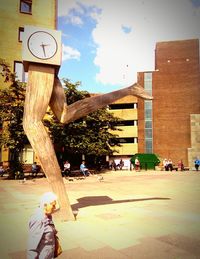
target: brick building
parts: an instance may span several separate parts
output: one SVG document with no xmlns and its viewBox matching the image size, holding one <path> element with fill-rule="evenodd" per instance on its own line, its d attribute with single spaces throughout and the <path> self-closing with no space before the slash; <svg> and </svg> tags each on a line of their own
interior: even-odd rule
<svg viewBox="0 0 200 259">
<path fill-rule="evenodd" d="M 191 133 L 191 119 L 192 114 L 200 114 L 200 77 L 199 54 L 199 39 L 193 39 L 189 40 L 161 42 L 156 44 L 155 55 L 155 71 L 138 72 L 138 82 L 148 91 L 152 93 L 154 100 L 144 102 L 138 99 L 138 151 L 158 154 L 162 158 L 171 158 L 175 165 L 181 158 L 186 166 L 192 165 L 194 157 L 200 155 L 198 147 L 191 157 L 188 153 L 188 149 L 192 148 Z"/>
</svg>

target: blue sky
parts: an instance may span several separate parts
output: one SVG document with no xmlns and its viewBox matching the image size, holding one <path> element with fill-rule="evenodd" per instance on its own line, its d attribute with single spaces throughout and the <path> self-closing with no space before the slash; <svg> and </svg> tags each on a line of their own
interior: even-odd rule
<svg viewBox="0 0 200 259">
<path fill-rule="evenodd" d="M 63 54 L 63 59 L 59 74 L 60 79 L 67 78 L 74 82 L 81 81 L 81 85 L 80 90 L 86 90 L 90 92 L 107 92 L 119 89 L 129 85 L 137 81 L 137 72 L 144 71 L 154 70 L 154 52 L 156 42 L 178 40 L 193 39 L 200 38 L 200 0 L 99 0 L 58 0 L 58 30 L 62 30 Z"/>
</svg>

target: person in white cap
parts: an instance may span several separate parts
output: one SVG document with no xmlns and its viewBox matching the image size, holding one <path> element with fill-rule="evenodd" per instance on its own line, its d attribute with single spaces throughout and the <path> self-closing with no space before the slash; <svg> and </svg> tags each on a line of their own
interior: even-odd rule
<svg viewBox="0 0 200 259">
<path fill-rule="evenodd" d="M 37 208 L 35 212 L 31 217 L 29 223 L 28 247 L 27 250 L 27 259 L 54 259 L 55 240 L 55 236 L 57 231 L 53 222 L 52 218 L 52 214 L 59 208 L 57 196 L 51 192 L 46 192 L 41 198 L 39 208 Z"/>
</svg>

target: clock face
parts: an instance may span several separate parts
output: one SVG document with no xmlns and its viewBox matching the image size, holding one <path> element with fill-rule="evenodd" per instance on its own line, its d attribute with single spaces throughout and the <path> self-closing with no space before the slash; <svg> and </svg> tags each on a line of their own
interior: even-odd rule
<svg viewBox="0 0 200 259">
<path fill-rule="evenodd" d="M 34 56 L 40 59 L 44 60 L 52 58 L 56 53 L 58 48 L 58 47 L 57 43 L 55 39 L 50 33 L 43 31 L 37 31 L 33 33 L 32 33 L 29 38 L 27 42 L 27 43 L 29 50 L 32 54 Z"/>
</svg>

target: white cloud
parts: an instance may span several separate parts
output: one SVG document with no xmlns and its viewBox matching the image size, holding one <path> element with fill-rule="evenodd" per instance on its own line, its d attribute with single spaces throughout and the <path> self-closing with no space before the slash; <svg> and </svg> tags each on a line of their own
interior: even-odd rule
<svg viewBox="0 0 200 259">
<path fill-rule="evenodd" d="M 73 47 L 67 46 L 63 44 L 62 47 L 62 60 L 63 62 L 67 60 L 72 59 L 80 60 L 80 56 L 81 56 L 80 52 L 78 50 L 71 48 Z"/>
<path fill-rule="evenodd" d="M 83 21 L 80 16 L 82 13 L 83 15 L 83 10 L 81 6 L 76 1 L 72 0 L 58 0 L 58 16 L 61 17 L 65 17 L 66 19 L 66 23 L 71 23 L 69 24 L 81 26 L 83 25 Z"/>
<path fill-rule="evenodd" d="M 61 17 L 66 17 L 66 21 L 67 23 L 71 23 L 73 25 L 82 25 L 83 23 L 83 19 L 82 21 L 81 16 L 90 16 L 92 19 L 97 20 L 98 18 L 99 12 L 98 8 L 95 5 L 94 6 L 91 0 L 87 0 L 81 1 L 83 0 L 78 1 L 74 0 L 58 0 L 58 16 Z M 94 1 L 94 5 L 95 4 L 96 1 Z"/>
<path fill-rule="evenodd" d="M 68 22 L 74 25 L 79 25 L 79 26 L 83 25 L 83 21 L 82 20 L 79 16 L 75 15 L 70 15 L 69 18 Z"/>
<path fill-rule="evenodd" d="M 75 9 L 79 8 L 78 7 L 77 4 L 75 0 L 58 0 L 58 16 L 60 17 L 67 16 L 69 14 L 70 10 Z"/>
<path fill-rule="evenodd" d="M 187 0 L 173 0 L 169 1 L 163 0 L 152 0 L 134 1 L 130 0 L 118 1 L 111 1 L 101 1 L 102 12 L 101 16 L 96 27 L 93 32 L 93 38 L 98 47 L 97 52 L 94 62 L 99 68 L 99 72 L 96 76 L 97 81 L 106 84 L 115 84 L 119 83 L 122 85 L 129 84 L 137 80 L 137 72 L 149 70 L 154 70 L 154 51 L 156 42 L 196 38 L 200 38 L 200 16 L 198 10 L 193 8 L 192 4 Z M 126 27 L 129 28 L 129 33 L 125 33 L 122 29 Z"/>
<path fill-rule="evenodd" d="M 180 40 L 196 38 L 200 38 L 200 8 L 194 8 L 190 0 L 143 0 L 139 1 L 133 0 L 79 0 L 84 5 L 96 7 L 95 11 L 101 9 L 101 13 L 98 12 L 90 13 L 93 19 L 96 19 L 97 24 L 92 33 L 94 42 L 97 46 L 96 56 L 94 60 L 94 64 L 99 67 L 99 72 L 96 76 L 96 80 L 104 84 L 127 84 L 137 80 L 137 71 L 154 70 L 154 61 L 155 57 L 154 52 L 156 42 L 163 41 Z M 71 7 L 80 10 L 81 6 L 76 4 L 76 1 L 68 0 L 58 0 L 63 3 L 60 13 L 62 15 L 67 14 Z M 123 29 L 128 29 L 128 32 Z"/>
</svg>

